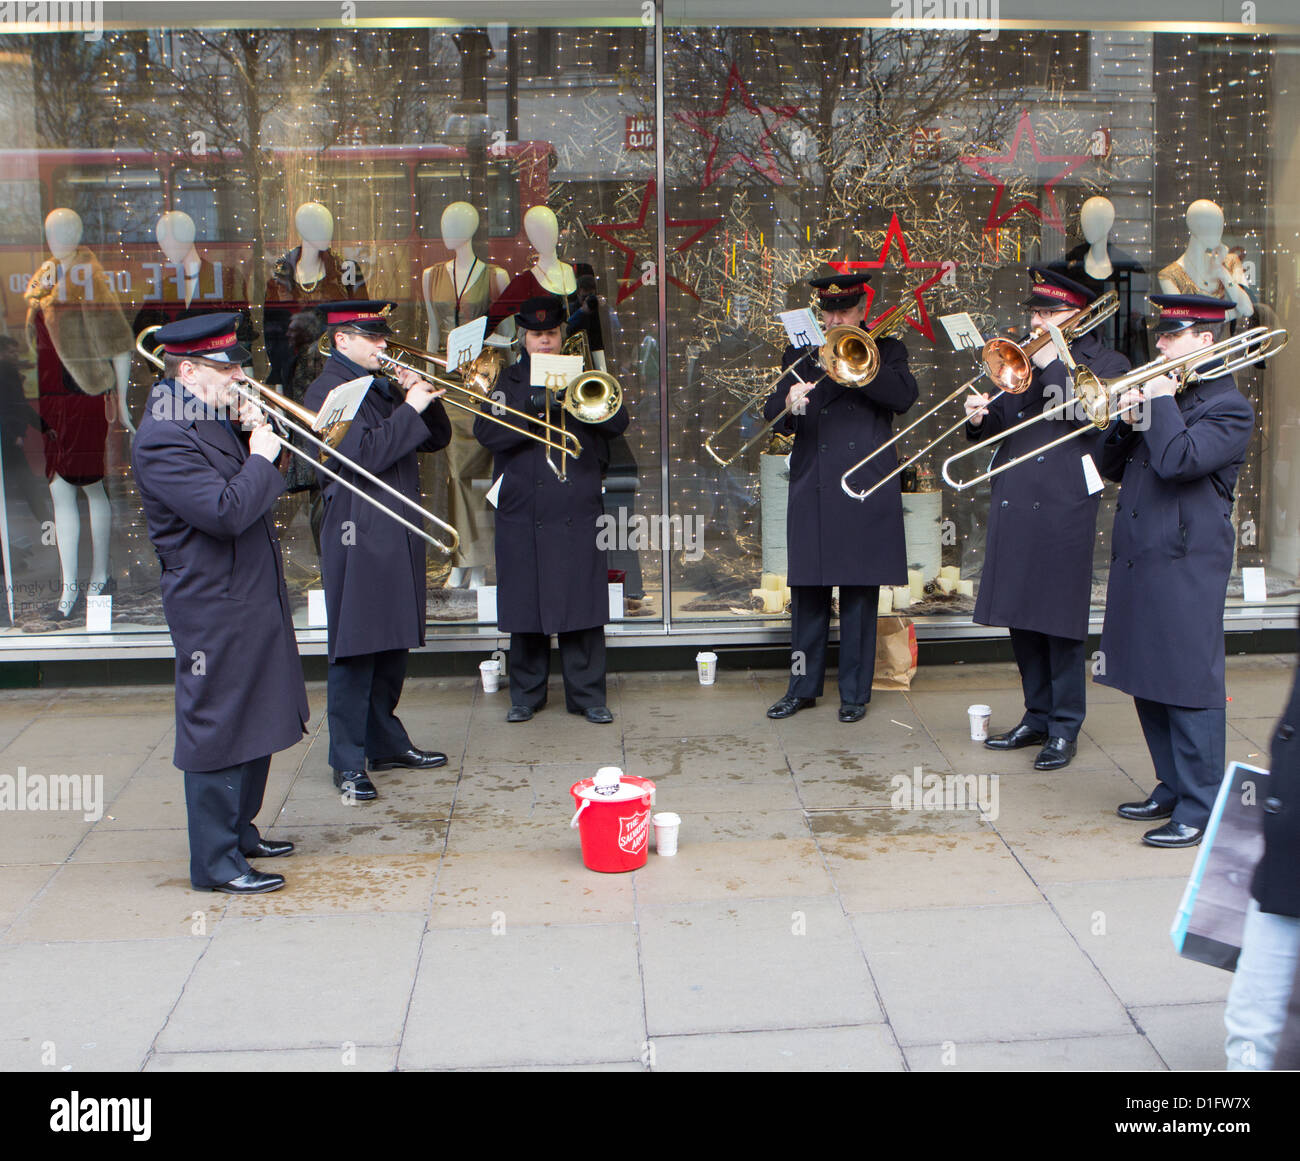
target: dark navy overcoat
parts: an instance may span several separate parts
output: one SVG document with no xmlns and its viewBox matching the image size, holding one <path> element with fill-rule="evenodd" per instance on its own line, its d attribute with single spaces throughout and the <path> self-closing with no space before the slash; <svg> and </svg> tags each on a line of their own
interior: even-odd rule
<svg viewBox="0 0 1300 1161">
<path fill-rule="evenodd" d="M 840 385 L 820 371 L 813 354 L 794 367 L 790 366 L 807 348 L 787 347 L 782 362 L 786 370 L 764 405 L 764 418 L 770 420 L 784 408 L 788 390 L 798 379 L 818 384 L 806 398 L 802 416 L 792 414 L 776 429 L 794 433 L 787 512 L 788 584 L 793 586 L 902 585 L 908 580 L 900 484 L 897 476 L 863 502 L 846 495 L 840 484 L 844 472 L 892 437 L 893 418 L 907 411 L 918 398 L 918 386 L 908 367 L 906 346 L 895 338 L 877 340 L 882 362 L 874 381 L 858 389 Z M 896 449 L 886 450 L 854 474 L 849 483 L 859 491 L 869 487 L 898 465 Z"/>
<path fill-rule="evenodd" d="M 561 482 L 545 464 L 546 447 L 483 417 L 475 420 L 474 435 L 494 456 L 493 481 L 502 477 L 495 519 L 498 627 L 504 632 L 553 634 L 602 626 L 609 621 L 607 546 L 598 542 L 602 514 L 602 464 L 608 461 L 607 440 L 626 431 L 630 418 L 623 406 L 607 422 L 589 425 L 569 416 L 566 427 L 577 436 L 583 448 L 577 460 L 567 456 L 567 482 Z M 529 385 L 529 361 L 526 355 L 502 373 L 497 385 L 505 405 L 537 415 L 528 402 L 535 389 Z M 558 408 L 552 407 L 552 422 L 559 423 Z M 502 417 L 517 425 L 517 416 Z"/>
<path fill-rule="evenodd" d="M 1102 475 L 1121 482 L 1115 516 L 1105 618 L 1101 642 L 1103 666 L 1094 679 L 1137 697 L 1177 706 L 1222 709 L 1225 704 L 1223 615 L 1235 537 L 1231 519 L 1235 484 L 1253 432 L 1255 410 L 1228 375 L 1150 401 L 1148 429 L 1136 430 L 1121 421 L 1114 424 L 1099 454 Z"/>
<path fill-rule="evenodd" d="M 1016 628 L 1077 640 L 1087 639 L 1099 491 L 1089 496 L 1082 457 L 1087 453 L 1095 458 L 1104 435 L 1073 409 L 1027 427 L 999 442 L 991 462 L 978 454 L 963 461 L 962 479 L 996 466 L 1043 446 L 1074 428 L 1088 429 L 1085 433 L 1016 465 L 992 479 L 985 557 L 973 619 L 978 624 Z M 983 441 L 1071 397 L 1065 365 L 1059 358 L 1044 369 L 1035 368 L 1029 388 L 1022 394 L 1005 394 L 995 399 L 980 427 L 965 426 L 968 439 Z M 1103 379 L 1113 379 L 1129 369 L 1128 360 L 1089 333 L 1070 345 L 1073 358 Z"/>
<path fill-rule="evenodd" d="M 272 754 L 300 740 L 309 712 L 272 511 L 285 483 L 277 467 L 260 455 L 249 455 L 242 442 L 217 418 L 195 418 L 206 412 L 171 380 L 156 383 L 133 444 L 133 469 L 151 541 L 160 560 L 162 603 L 175 648 L 176 767 L 190 771 L 215 770 Z"/>
<path fill-rule="evenodd" d="M 426 542 L 336 482 L 318 473 L 325 505 L 320 536 L 322 583 L 326 596 L 329 660 L 421 646 L 426 640 Z M 399 388 L 384 377 L 375 376 L 337 451 L 417 503 L 421 502 L 418 453 L 439 451 L 450 442 L 450 424 L 440 400 L 433 400 L 421 414 L 405 403 Z M 335 351 L 304 394 L 304 405 L 317 412 L 331 389 L 368 373 Z M 442 539 L 443 535 L 412 510 L 364 479 L 343 468 L 341 475 L 384 506 Z M 324 465 L 339 473 L 339 460 L 331 456 Z"/>
</svg>

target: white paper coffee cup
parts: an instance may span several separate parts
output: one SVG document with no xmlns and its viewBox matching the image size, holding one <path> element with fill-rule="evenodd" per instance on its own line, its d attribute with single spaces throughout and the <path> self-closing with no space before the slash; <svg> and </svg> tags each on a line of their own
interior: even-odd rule
<svg viewBox="0 0 1300 1161">
<path fill-rule="evenodd" d="M 678 837 L 681 820 L 678 814 L 671 812 L 660 812 L 652 816 L 655 833 L 656 852 L 660 855 L 670 856 L 677 854 Z"/>
<path fill-rule="evenodd" d="M 710 652 L 700 652 L 695 657 L 700 685 L 711 685 L 715 682 L 717 657 L 716 653 Z"/>
<path fill-rule="evenodd" d="M 489 659 L 480 663 L 480 674 L 484 692 L 495 692 L 499 689 L 500 675 L 500 662 L 496 659 Z"/>
<path fill-rule="evenodd" d="M 985 741 L 988 736 L 988 730 L 991 714 L 991 708 L 987 705 L 977 704 L 969 706 L 968 713 L 970 721 L 971 739 L 975 741 Z"/>
</svg>

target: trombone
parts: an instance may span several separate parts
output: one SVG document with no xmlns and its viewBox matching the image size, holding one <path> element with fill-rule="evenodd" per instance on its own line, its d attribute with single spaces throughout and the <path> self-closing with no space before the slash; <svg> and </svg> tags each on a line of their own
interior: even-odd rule
<svg viewBox="0 0 1300 1161">
<path fill-rule="evenodd" d="M 1006 394 L 1021 394 L 1029 387 L 1033 372 L 1032 355 L 1052 339 L 1049 331 L 1036 329 L 1020 344 L 1006 338 L 996 337 L 986 341 L 981 354 L 982 370 L 845 472 L 841 478 L 841 488 L 852 498 L 862 501 L 924 456 L 967 421 L 965 416 L 943 430 L 938 436 L 867 489 L 859 491 L 849 487 L 848 479 L 882 451 L 896 444 L 911 431 L 986 376 L 1000 388 L 990 402 Z M 1068 340 L 1076 339 L 1094 329 L 1117 312 L 1119 303 L 1116 292 L 1110 290 L 1071 316 L 1060 329 Z"/>
<path fill-rule="evenodd" d="M 572 415 L 581 422 L 589 424 L 602 423 L 614 416 L 622 406 L 622 389 L 617 379 L 606 372 L 596 369 L 585 330 L 578 330 L 564 341 L 561 354 L 576 355 L 582 357 L 584 370 L 569 382 L 548 383 L 545 388 L 548 419 L 552 392 L 560 408 L 560 431 L 568 438 L 576 440 L 576 436 L 567 430 L 567 416 Z M 561 481 L 567 481 L 567 467 L 562 458 L 558 470 L 551 460 L 551 450 L 548 446 L 546 457 L 548 465 Z"/>
<path fill-rule="evenodd" d="M 285 448 L 431 545 L 450 555 L 460 544 L 457 530 L 366 469 L 336 451 L 352 421 L 335 421 L 322 430 L 323 440 L 313 429 L 317 414 L 246 375 L 240 377 L 228 385 L 236 395 L 260 408 L 279 425 L 318 448 L 318 456 L 314 457 L 288 440 L 282 441 Z M 338 460 L 343 467 L 370 482 L 440 528 L 449 536 L 450 544 L 444 543 L 324 465 L 323 460 L 331 456 Z M 136 349 L 145 360 L 160 370 L 165 367 L 157 352 L 162 348 L 151 350 L 145 346 L 146 337 L 161 328 L 160 324 L 144 329 L 137 338 Z M 273 413 L 269 404 L 278 409 L 282 414 Z"/>
<path fill-rule="evenodd" d="M 1106 428 L 1110 422 L 1133 409 L 1137 402 L 1116 412 L 1112 406 L 1124 393 L 1160 376 L 1170 375 L 1177 378 L 1177 393 L 1197 382 L 1226 375 L 1273 356 L 1285 347 L 1288 337 L 1285 329 L 1260 326 L 1173 359 L 1161 357 L 1120 377 L 1104 381 L 1087 368 L 1074 366 L 1075 396 L 999 433 L 992 439 L 951 456 L 942 466 L 943 479 L 957 491 L 963 491 L 997 475 L 1022 462 L 1088 432 Z M 959 460 L 985 449 L 988 443 L 999 443 L 1018 431 L 1042 420 L 1051 418 L 1076 406 L 1082 409 L 1092 425 L 1075 427 L 1056 439 L 1012 458 L 1006 462 L 967 481 L 954 480 L 949 468 Z M 1199 370 L 1201 364 L 1220 362 Z"/>
<path fill-rule="evenodd" d="M 472 406 L 445 395 L 442 403 L 456 407 L 479 418 L 484 418 L 545 445 L 547 449 L 547 463 L 559 478 L 564 479 L 565 455 L 576 459 L 581 451 L 581 445 L 576 436 L 558 426 L 492 399 L 489 394 L 496 382 L 505 359 L 498 351 L 486 347 L 476 358 L 457 370 L 461 374 L 462 382 L 442 378 L 414 367 L 400 359 L 380 350 L 378 357 L 381 369 L 407 369 L 434 385 L 462 392 L 473 397 L 478 405 Z M 387 349 L 428 361 L 450 370 L 447 361 L 427 351 L 388 339 Z M 525 423 L 540 425 L 547 433 L 540 436 L 524 426 L 518 426 L 500 417 L 499 411 L 515 416 Z M 550 461 L 551 450 L 560 452 L 560 469 Z M 484 411 L 481 406 L 484 401 L 491 402 L 491 412 Z"/>
<path fill-rule="evenodd" d="M 704 447 L 709 456 L 721 467 L 728 467 L 743 455 L 791 412 L 793 405 L 788 405 L 728 458 L 722 458 L 713 446 L 713 441 L 743 417 L 755 400 L 770 393 L 785 376 L 805 359 L 815 356 L 822 371 L 840 385 L 861 387 L 871 382 L 879 372 L 880 356 L 876 340 L 901 328 L 908 306 L 900 303 L 891 308 L 868 330 L 850 325 L 835 326 L 826 331 L 824 345 L 808 348 L 757 395 L 742 407 L 705 440 Z"/>
</svg>

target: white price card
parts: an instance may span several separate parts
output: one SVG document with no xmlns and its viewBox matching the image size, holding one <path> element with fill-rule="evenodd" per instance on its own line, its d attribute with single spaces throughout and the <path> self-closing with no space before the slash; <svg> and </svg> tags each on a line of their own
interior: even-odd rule
<svg viewBox="0 0 1300 1161">
<path fill-rule="evenodd" d="M 87 608 L 86 623 L 87 632 L 107 632 L 111 630 L 112 608 L 112 595 L 87 595 L 86 604 Z"/>
<path fill-rule="evenodd" d="M 810 307 L 796 310 L 781 312 L 778 316 L 785 328 L 791 344 L 796 347 L 820 347 L 825 343 L 825 337 Z"/>
<path fill-rule="evenodd" d="M 449 370 L 454 370 L 476 358 L 482 350 L 486 333 L 487 316 L 484 315 L 452 330 L 448 335 L 447 348 L 447 361 Z"/>
<path fill-rule="evenodd" d="M 497 620 L 497 586 L 484 586 L 475 590 L 477 601 L 477 618 L 480 623 L 495 624 Z"/>
<path fill-rule="evenodd" d="M 985 341 L 974 321 L 968 313 L 962 312 L 949 315 L 941 316 L 939 320 L 947 333 L 955 350 L 982 350 Z"/>
<path fill-rule="evenodd" d="M 608 583 L 609 595 L 609 620 L 620 620 L 624 619 L 625 610 L 624 599 L 625 585 L 621 583 Z"/>
<path fill-rule="evenodd" d="M 327 628 L 327 610 L 325 598 L 325 593 L 323 589 L 309 589 L 307 593 L 308 598 L 307 615 L 307 623 L 309 628 Z"/>
<path fill-rule="evenodd" d="M 1244 567 L 1241 569 L 1243 588 L 1243 599 L 1256 604 L 1267 600 L 1266 571 L 1263 567 Z"/>
</svg>

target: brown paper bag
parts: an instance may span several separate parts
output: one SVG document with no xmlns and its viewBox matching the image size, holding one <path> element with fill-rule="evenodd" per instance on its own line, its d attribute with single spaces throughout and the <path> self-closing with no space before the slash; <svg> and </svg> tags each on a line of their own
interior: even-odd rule
<svg viewBox="0 0 1300 1161">
<path fill-rule="evenodd" d="M 878 617 L 875 668 L 872 690 L 908 690 L 919 663 L 915 625 L 909 617 L 892 615 Z"/>
</svg>

